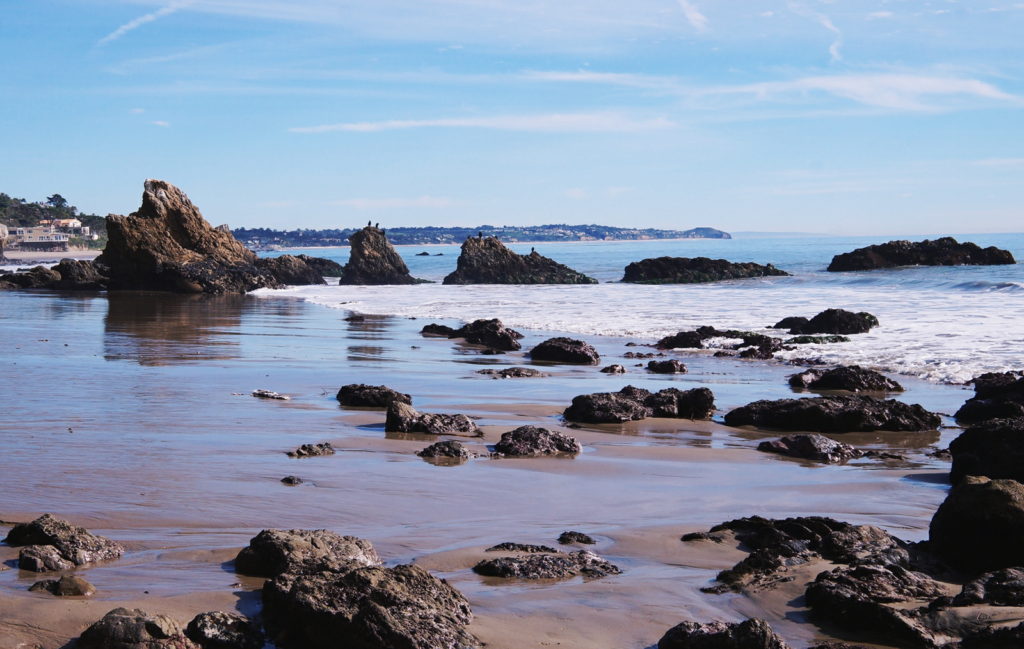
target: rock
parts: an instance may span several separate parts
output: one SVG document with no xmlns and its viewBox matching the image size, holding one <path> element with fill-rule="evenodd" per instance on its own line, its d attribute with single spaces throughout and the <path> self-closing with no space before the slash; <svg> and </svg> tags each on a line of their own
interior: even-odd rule
<svg viewBox="0 0 1024 649">
<path fill-rule="evenodd" d="M 664 354 L 659 352 L 659 353 L 630 352 L 626 352 L 622 357 L 629 359 L 645 359 L 664 356 Z"/>
<path fill-rule="evenodd" d="M 854 365 L 855 366 L 840 366 L 829 370 L 811 369 L 789 377 L 789 386 L 808 389 L 819 391 L 828 390 L 842 390 L 854 392 L 866 391 L 873 392 L 901 392 L 905 390 L 900 384 L 877 372 Z"/>
<path fill-rule="evenodd" d="M 409 405 L 398 401 L 392 401 L 388 407 L 385 425 L 385 432 L 422 433 L 437 435 L 447 434 L 456 435 L 479 435 L 480 431 L 474 422 L 467 416 L 463 414 L 450 414 L 420 413 Z"/>
<path fill-rule="evenodd" d="M 658 361 L 653 360 L 648 362 L 647 370 L 654 373 L 668 374 L 683 373 L 687 372 L 686 366 L 682 363 L 675 359 L 669 359 Z"/>
<path fill-rule="evenodd" d="M 423 326 L 420 333 L 423 335 L 440 336 L 449 338 L 456 337 L 457 330 L 451 327 L 434 323 Z"/>
<path fill-rule="evenodd" d="M 335 451 L 329 442 L 314 444 L 304 444 L 292 451 L 287 452 L 288 457 L 299 458 L 335 455 Z"/>
<path fill-rule="evenodd" d="M 3 541 L 11 546 L 30 546 L 23 549 L 19 558 L 19 565 L 21 569 L 40 572 L 48 570 L 62 570 L 80 565 L 119 558 L 124 552 L 123 546 L 111 540 L 92 534 L 83 528 L 75 526 L 50 514 L 45 514 L 29 523 L 16 524 Z"/>
<path fill-rule="evenodd" d="M 586 545 L 596 544 L 596 540 L 587 534 L 575 531 L 565 531 L 558 538 L 558 543 L 563 544 L 588 544 Z"/>
<path fill-rule="evenodd" d="M 971 242 L 960 243 L 949 236 L 937 239 L 914 242 L 903 240 L 892 241 L 882 244 L 869 246 L 834 256 L 827 270 L 832 272 L 867 270 L 917 265 L 930 266 L 981 265 L 999 265 L 1016 263 L 1011 252 L 994 247 L 982 248 Z"/>
<path fill-rule="evenodd" d="M 467 343 L 480 345 L 493 349 L 508 351 L 515 351 L 521 349 L 521 344 L 517 341 L 524 336 L 516 331 L 506 327 L 497 319 L 480 319 L 456 329 L 444 325 L 434 324 L 429 324 L 423 327 L 420 334 L 427 335 L 443 336 L 449 338 L 464 338 Z"/>
<path fill-rule="evenodd" d="M 593 579 L 621 573 L 621 569 L 589 551 L 583 550 L 571 553 L 536 553 L 525 556 L 503 557 L 481 561 L 473 567 L 473 572 L 485 576 L 526 579 L 561 579 L 581 575 L 586 578 Z"/>
<path fill-rule="evenodd" d="M 85 579 L 74 575 L 65 575 L 57 580 L 45 580 L 34 583 L 29 589 L 29 591 L 45 591 L 60 597 L 85 597 L 93 595 L 96 591 L 95 587 Z"/>
<path fill-rule="evenodd" d="M 689 348 L 698 349 L 703 348 L 703 341 L 706 337 L 695 331 L 681 331 L 676 334 L 662 338 L 657 342 L 656 347 L 663 349 Z"/>
<path fill-rule="evenodd" d="M 965 423 L 974 423 L 996 418 L 1011 418 L 1024 417 L 1024 372 L 986 373 L 973 379 L 975 396 L 967 400 L 955 415 L 957 421 Z"/>
<path fill-rule="evenodd" d="M 458 284 L 595 284 L 595 280 L 539 254 L 534 251 L 527 255 L 518 255 L 505 246 L 495 237 L 468 237 L 462 246 L 456 270 L 444 278 L 443 283 L 447 285 Z"/>
<path fill-rule="evenodd" d="M 597 365 L 601 360 L 597 352 L 590 344 L 580 340 L 563 337 L 556 337 L 543 341 L 527 353 L 533 361 L 541 361 L 557 363 Z"/>
<path fill-rule="evenodd" d="M 602 373 L 617 374 L 622 374 L 626 372 L 625 367 L 619 364 L 613 364 L 603 368 L 600 370 Z"/>
<path fill-rule="evenodd" d="M 657 649 L 790 649 L 783 639 L 777 635 L 764 620 L 753 618 L 740 623 L 711 622 L 705 623 L 685 621 L 668 630 L 658 642 Z"/>
<path fill-rule="evenodd" d="M 769 328 L 792 329 L 800 329 L 809 322 L 808 318 L 800 316 L 792 316 L 784 318 L 773 325 Z"/>
<path fill-rule="evenodd" d="M 702 349 L 706 340 L 713 338 L 740 339 L 739 343 L 728 345 L 725 349 L 742 350 L 740 356 L 746 358 L 768 359 L 772 357 L 774 353 L 783 349 L 781 339 L 763 335 L 754 332 L 737 330 L 721 330 L 708 326 L 702 326 L 694 331 L 682 331 L 670 336 L 664 337 L 656 343 L 657 347 L 663 349 Z"/>
<path fill-rule="evenodd" d="M 77 649 L 200 649 L 187 637 L 179 624 L 165 615 L 151 615 L 140 609 L 117 608 L 109 612 L 101 619 L 86 629 L 81 635 L 76 645 Z"/>
<path fill-rule="evenodd" d="M 558 550 L 548 546 L 543 545 L 525 544 L 514 542 L 504 542 L 488 548 L 484 552 L 511 552 L 534 553 L 558 553 Z"/>
<path fill-rule="evenodd" d="M 871 328 L 879 326 L 879 322 L 875 316 L 866 312 L 855 313 L 841 309 L 828 309 L 821 312 L 809 320 L 806 324 L 790 328 L 790 334 L 852 334 L 867 333 Z"/>
<path fill-rule="evenodd" d="M 839 335 L 827 335 L 821 336 L 805 335 L 801 335 L 785 339 L 782 344 L 785 346 L 793 345 L 816 344 L 828 344 L 849 342 L 851 340 L 848 337 Z M 802 318 L 805 322 L 808 319 Z"/>
<path fill-rule="evenodd" d="M 300 478 L 294 475 L 290 475 L 281 479 L 280 482 L 286 485 L 291 486 L 297 486 L 305 482 Z"/>
<path fill-rule="evenodd" d="M 249 545 L 241 550 L 235 560 L 235 570 L 242 574 L 263 577 L 273 577 L 286 572 L 299 573 L 312 573 L 324 571 L 341 572 L 363 566 L 376 566 L 381 564 L 381 560 L 369 541 L 351 536 L 342 536 L 327 530 L 289 530 L 265 529 L 251 539 Z"/>
<path fill-rule="evenodd" d="M 966 571 L 985 571 L 1024 566 L 1024 546 L 1019 542 L 1024 536 L 1024 485 L 1012 480 L 967 476 L 953 487 L 932 518 L 929 531 L 929 548 L 954 567 Z"/>
<path fill-rule="evenodd" d="M 263 589 L 265 625 L 276 645 L 290 649 L 380 649 L 384 647 L 407 649 L 476 649 L 481 643 L 465 629 L 472 619 L 471 609 L 465 598 L 445 581 L 434 577 L 417 565 L 400 565 L 393 568 L 379 567 L 360 567 L 344 573 L 325 572 L 303 575 L 285 573 L 266 582 Z"/>
<path fill-rule="evenodd" d="M 862 456 L 861 451 L 847 444 L 841 443 L 819 434 L 806 435 L 802 434 L 783 437 L 778 440 L 764 441 L 758 445 L 757 450 L 765 452 L 775 453 L 797 458 L 813 460 L 826 463 L 840 463 Z"/>
<path fill-rule="evenodd" d="M 534 368 L 524 367 L 511 367 L 500 370 L 488 369 L 478 370 L 477 374 L 489 375 L 496 379 L 541 377 L 546 375 L 544 373 Z"/>
<path fill-rule="evenodd" d="M 262 649 L 265 643 L 265 638 L 257 623 L 237 613 L 220 611 L 213 611 L 199 614 L 189 622 L 185 630 L 187 637 L 204 649 Z"/>
<path fill-rule="evenodd" d="M 258 258 L 255 263 L 258 268 L 274 278 L 278 283 L 286 285 L 319 285 L 326 284 L 321 273 L 298 257 L 290 255 L 283 255 L 272 258 Z"/>
<path fill-rule="evenodd" d="M 258 398 L 278 400 L 290 400 L 290 396 L 284 395 L 270 390 L 262 389 L 252 390 L 251 395 Z"/>
<path fill-rule="evenodd" d="M 777 269 L 772 264 L 764 265 L 753 263 L 736 263 L 721 259 L 712 259 L 705 257 L 688 258 L 670 257 L 659 257 L 633 262 L 626 266 L 621 282 L 656 284 L 685 283 L 700 283 L 743 278 L 771 276 L 789 276 L 787 272 Z"/>
<path fill-rule="evenodd" d="M 319 273 L 321 277 L 340 277 L 343 273 L 344 269 L 342 265 L 332 260 L 319 257 L 314 257 L 304 254 L 300 254 L 295 257 L 304 262 Z"/>
<path fill-rule="evenodd" d="M 959 484 L 967 475 L 982 476 L 994 479 L 1010 479 L 1024 483 L 1024 416 L 1012 419 L 996 419 L 987 421 L 969 428 L 950 443 L 949 451 L 952 457 L 950 480 L 953 484 Z"/>
<path fill-rule="evenodd" d="M 862 395 L 833 395 L 813 398 L 756 401 L 731 411 L 724 416 L 725 423 L 730 426 L 752 425 L 760 428 L 831 433 L 881 431 L 922 431 L 935 430 L 941 423 L 939 416 L 927 411 L 918 404 L 907 404 L 893 400 L 884 400 Z"/>
<path fill-rule="evenodd" d="M 1024 646 L 1024 622 L 1014 627 L 1004 627 L 998 628 L 992 627 L 984 628 L 964 637 L 957 649 L 1019 649 Z"/>
<path fill-rule="evenodd" d="M 51 269 L 58 274 L 60 279 L 50 285 L 50 288 L 65 290 L 101 290 L 106 288 L 107 279 L 91 261 L 84 261 L 69 259 L 63 259 Z"/>
<path fill-rule="evenodd" d="M 235 239 L 231 233 L 211 227 L 183 192 L 169 183 L 152 179 L 146 181 L 141 208 L 129 216 L 109 215 L 107 219 L 108 242 L 103 252 L 93 263 L 108 268 L 110 290 L 128 289 L 168 291 L 186 293 L 241 293 L 262 287 L 276 287 L 280 283 L 267 272 L 257 267 L 257 256 Z"/>
<path fill-rule="evenodd" d="M 620 423 L 652 416 L 674 418 L 701 419 L 710 419 L 714 411 L 714 396 L 708 388 L 699 388 L 683 391 L 676 388 L 668 388 L 653 394 L 648 391 L 630 385 L 615 393 L 597 393 L 577 396 L 563 413 L 566 420 L 590 423 Z"/>
<path fill-rule="evenodd" d="M 416 256 L 431 256 L 431 254 L 430 253 L 426 251 L 423 251 L 419 253 L 418 252 Z"/>
<path fill-rule="evenodd" d="M 869 649 L 862 645 L 858 645 L 842 642 L 827 642 L 822 644 L 818 644 L 808 648 L 809 649 Z"/>
<path fill-rule="evenodd" d="M 460 442 L 453 440 L 438 442 L 429 446 L 418 452 L 416 455 L 423 458 L 447 458 L 461 460 L 468 460 L 470 456 L 469 452 Z"/>
<path fill-rule="evenodd" d="M 412 405 L 412 397 L 408 394 L 399 392 L 386 386 L 372 386 L 364 384 L 349 384 L 341 387 L 335 397 L 342 406 L 353 407 L 387 408 L 392 401 L 399 401 L 408 405 Z"/>
<path fill-rule="evenodd" d="M 651 416 L 666 418 L 679 418 L 695 420 L 710 420 L 715 410 L 713 393 L 707 388 L 696 388 L 684 391 L 676 388 L 666 388 L 645 398 L 643 404 L 650 409 Z"/>
<path fill-rule="evenodd" d="M 339 285 L 402 285 L 415 284 L 420 281 L 411 276 L 405 263 L 387 239 L 383 230 L 372 226 L 366 226 L 349 237 L 350 247 L 350 259 L 344 267 L 339 281 Z"/>
<path fill-rule="evenodd" d="M 580 444 L 575 438 L 543 428 L 526 425 L 502 434 L 500 441 L 494 447 L 495 455 L 505 457 L 532 457 L 558 455 L 576 455 L 583 451 Z"/>
<path fill-rule="evenodd" d="M 59 273 L 43 266 L 37 266 L 22 272 L 25 269 L 19 269 L 19 272 L 13 273 L 9 273 L 2 275 L 4 283 L 10 284 L 12 288 L 26 289 L 47 288 L 55 287 L 58 282 L 62 279 Z"/>
<path fill-rule="evenodd" d="M 1024 607 L 1024 569 L 1018 568 L 1009 568 L 986 573 L 963 585 L 961 591 L 952 601 L 952 606 L 970 606 L 976 604 L 984 604 L 994 606 L 1001 606 Z"/>
</svg>

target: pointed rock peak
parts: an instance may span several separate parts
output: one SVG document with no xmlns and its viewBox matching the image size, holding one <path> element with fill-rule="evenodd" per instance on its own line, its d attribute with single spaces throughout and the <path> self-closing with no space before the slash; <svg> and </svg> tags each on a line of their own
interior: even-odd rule
<svg viewBox="0 0 1024 649">
<path fill-rule="evenodd" d="M 372 285 L 415 284 L 421 281 L 412 277 L 404 261 L 387 239 L 384 230 L 372 225 L 367 225 L 349 237 L 351 249 L 349 262 L 345 265 L 339 284 L 344 285 Z"/>
<path fill-rule="evenodd" d="M 491 236 L 485 237 L 481 235 L 470 237 L 463 243 L 456 270 L 444 278 L 444 284 L 582 284 L 597 283 L 593 279 L 540 254 L 533 250 L 527 255 L 519 255 L 508 248 L 496 237 Z"/>
</svg>

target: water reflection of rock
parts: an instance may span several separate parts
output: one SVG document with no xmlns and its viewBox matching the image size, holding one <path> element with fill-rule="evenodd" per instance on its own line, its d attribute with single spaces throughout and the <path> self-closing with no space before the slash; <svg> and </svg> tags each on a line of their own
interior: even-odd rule
<svg viewBox="0 0 1024 649">
<path fill-rule="evenodd" d="M 394 336 L 391 330 L 394 325 L 393 318 L 386 316 L 366 315 L 347 319 L 347 337 L 352 340 L 360 341 L 373 341 L 378 343 L 384 340 L 392 340 Z M 375 344 L 356 344 L 347 346 L 347 360 L 358 362 L 366 362 L 393 361 L 397 360 L 392 353 L 392 349 Z"/>
<path fill-rule="evenodd" d="M 143 365 L 170 365 L 201 361 L 234 359 L 240 357 L 238 334 L 244 313 L 254 308 L 254 299 L 239 295 L 178 295 L 162 293 L 132 292 L 113 292 L 108 295 L 108 309 L 105 321 L 104 356 L 108 360 L 131 360 Z"/>
</svg>

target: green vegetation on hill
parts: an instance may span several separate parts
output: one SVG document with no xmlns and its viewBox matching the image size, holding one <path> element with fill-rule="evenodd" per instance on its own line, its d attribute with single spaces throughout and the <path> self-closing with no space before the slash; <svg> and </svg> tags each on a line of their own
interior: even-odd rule
<svg viewBox="0 0 1024 649">
<path fill-rule="evenodd" d="M 55 194 L 40 202 L 29 202 L 22 198 L 15 198 L 0 192 L 0 222 L 12 230 L 18 227 L 35 227 L 42 221 L 58 219 L 77 219 L 93 233 L 99 235 L 99 240 L 94 240 L 73 236 L 70 241 L 71 246 L 86 246 L 92 248 L 103 248 L 106 241 L 106 228 L 105 217 L 93 214 L 80 213 L 77 207 L 69 204 L 66 199 L 59 194 Z"/>
</svg>

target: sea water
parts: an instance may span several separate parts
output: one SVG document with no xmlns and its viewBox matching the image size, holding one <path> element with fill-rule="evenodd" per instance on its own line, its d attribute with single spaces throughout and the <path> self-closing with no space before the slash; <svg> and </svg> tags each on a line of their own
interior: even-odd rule
<svg viewBox="0 0 1024 649">
<path fill-rule="evenodd" d="M 787 315 L 811 317 L 828 307 L 870 312 L 878 317 L 880 326 L 845 343 L 801 346 L 777 355 L 779 359 L 812 358 L 831 364 L 855 364 L 943 383 L 963 383 L 984 372 L 1021 369 L 1024 340 L 1024 265 L 915 267 L 858 272 L 829 273 L 825 270 L 834 255 L 891 239 L 887 237 L 825 237 L 777 236 L 717 239 L 509 244 L 515 252 L 528 253 L 532 249 L 597 279 L 600 284 L 555 286 L 495 285 L 446 286 L 439 282 L 455 268 L 458 246 L 403 246 L 398 249 L 413 275 L 436 283 L 405 286 L 312 286 L 256 292 L 264 296 L 293 295 L 317 304 L 367 314 L 384 314 L 430 319 L 500 318 L 506 325 L 520 329 L 630 338 L 649 344 L 664 336 L 703 325 L 752 330 L 785 338 L 786 332 L 768 327 Z M 792 276 L 737 280 L 693 285 L 643 285 L 620 283 L 624 267 L 632 261 L 661 256 L 721 258 L 736 262 L 772 263 Z M 1024 259 L 1024 234 L 958 235 L 958 240 L 1009 249 L 1017 259 Z M 344 263 L 349 255 L 347 247 L 305 251 Z"/>
</svg>

